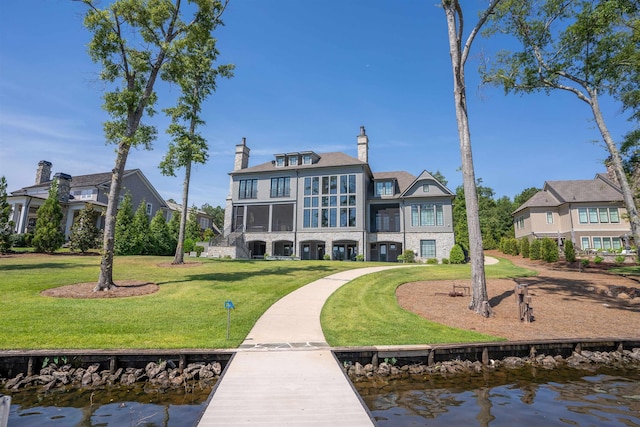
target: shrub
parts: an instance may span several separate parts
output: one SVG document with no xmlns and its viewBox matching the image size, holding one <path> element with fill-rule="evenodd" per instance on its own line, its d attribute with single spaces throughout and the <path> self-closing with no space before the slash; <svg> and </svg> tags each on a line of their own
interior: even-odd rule
<svg viewBox="0 0 640 427">
<path fill-rule="evenodd" d="M 604 260 L 604 258 L 598 255 L 596 257 L 595 255 L 594 262 L 595 264 L 599 264 L 603 262 Z"/>
<path fill-rule="evenodd" d="M 442 264 L 450 264 L 450 262 L 448 258 L 443 258 L 441 261 Z"/>
<path fill-rule="evenodd" d="M 585 258 L 580 261 L 582 265 L 582 266 L 586 267 L 590 264 L 590 260 Z"/>
<path fill-rule="evenodd" d="M 500 241 L 500 249 L 502 253 L 517 256 L 519 253 L 519 248 L 518 241 L 514 238 L 502 237 Z"/>
<path fill-rule="evenodd" d="M 328 254 L 324 254 L 323 259 L 324 260 L 331 260 L 331 256 Z"/>
<path fill-rule="evenodd" d="M 87 205 L 81 210 L 80 210 L 72 225 L 69 244 L 71 251 L 80 250 L 83 254 L 89 249 L 100 247 L 100 241 L 101 233 L 96 224 L 97 215 L 99 215 L 93 208 L 91 205 Z"/>
<path fill-rule="evenodd" d="M 26 233 L 22 234 L 18 234 L 14 235 L 13 246 L 16 247 L 27 247 L 31 246 L 32 241 L 33 237 L 33 233 Z"/>
<path fill-rule="evenodd" d="M 521 252 L 523 258 L 529 258 L 530 254 L 530 243 L 528 238 L 522 238 L 520 242 L 520 254 Z"/>
<path fill-rule="evenodd" d="M 191 239 L 185 239 L 183 245 L 183 249 L 184 253 L 189 253 L 194 251 L 196 246 L 194 241 Z"/>
<path fill-rule="evenodd" d="M 564 256 L 566 261 L 569 262 L 574 262 L 576 259 L 576 255 L 574 246 L 572 241 L 571 240 L 567 240 L 565 241 L 564 250 Z"/>
<path fill-rule="evenodd" d="M 543 238 L 541 244 L 541 258 L 547 262 L 554 262 L 558 261 L 559 257 L 559 252 L 558 247 L 556 241 L 549 238 Z"/>
<path fill-rule="evenodd" d="M 357 255 L 356 255 L 355 259 L 360 262 L 364 261 L 364 255 L 360 254 L 359 254 Z"/>
<path fill-rule="evenodd" d="M 529 252 L 531 261 L 532 260 L 537 260 L 541 259 L 541 241 L 537 239 L 534 239 L 531 243 Z"/>
<path fill-rule="evenodd" d="M 622 255 L 619 255 L 615 257 L 615 262 L 618 263 L 624 263 L 626 258 Z"/>
<path fill-rule="evenodd" d="M 205 248 L 203 247 L 205 246 L 195 245 L 195 250 L 197 257 L 200 257 Z M 266 258 L 266 253 L 265 256 Z"/>
<path fill-rule="evenodd" d="M 452 248 L 450 254 L 449 260 L 451 264 L 461 264 L 465 262 L 465 257 L 464 252 L 462 248 L 459 244 L 455 244 Z"/>
<path fill-rule="evenodd" d="M 426 260 L 426 264 L 438 264 L 438 260 L 435 258 L 429 258 Z"/>
<path fill-rule="evenodd" d="M 415 263 L 415 252 L 412 250 L 406 250 L 399 256 L 398 257 L 398 261 L 400 261 L 404 263 Z"/>
</svg>

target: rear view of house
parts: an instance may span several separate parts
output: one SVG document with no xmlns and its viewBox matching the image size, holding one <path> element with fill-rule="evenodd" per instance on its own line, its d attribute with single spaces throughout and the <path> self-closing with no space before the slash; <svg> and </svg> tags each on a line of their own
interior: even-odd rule
<svg viewBox="0 0 640 427">
<path fill-rule="evenodd" d="M 219 247 L 209 249 L 213 256 L 229 255 L 240 258 L 262 257 L 266 255 L 291 256 L 312 260 L 327 258 L 342 260 L 396 261 L 404 250 L 413 250 L 419 259 L 447 259 L 454 242 L 452 211 L 453 193 L 424 170 L 418 177 L 404 171 L 388 172 L 372 172 L 368 161 L 369 139 L 363 126 L 356 140 L 357 158 L 341 152 L 317 153 L 313 151 L 301 151 L 275 154 L 272 161 L 253 166 L 249 165 L 250 151 L 245 139 L 237 145 L 233 170 L 230 174 L 230 191 L 226 202 L 224 238 L 219 240 Z"/>
</svg>

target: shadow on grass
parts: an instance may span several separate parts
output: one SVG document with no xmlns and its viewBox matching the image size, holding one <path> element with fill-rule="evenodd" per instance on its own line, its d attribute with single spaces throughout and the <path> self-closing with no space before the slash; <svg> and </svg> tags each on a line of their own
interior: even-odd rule
<svg viewBox="0 0 640 427">
<path fill-rule="evenodd" d="M 26 270 L 45 269 L 58 268 L 56 269 L 73 268 L 77 268 L 82 266 L 75 263 L 51 263 L 47 262 L 45 263 L 38 263 L 20 264 L 0 265 L 0 271 L 13 271 Z M 88 267 L 93 267 L 92 265 Z"/>
<path fill-rule="evenodd" d="M 199 274 L 195 274 L 183 276 L 182 280 L 170 280 L 163 282 L 157 282 L 158 285 L 170 283 L 179 283 L 195 281 L 239 282 L 246 280 L 252 277 L 258 276 L 287 276 L 302 272 L 326 272 L 330 274 L 339 272 L 324 265 L 312 266 L 307 265 L 299 267 L 276 267 L 264 269 L 257 271 L 240 271 L 228 273 L 214 272 Z M 250 263 L 251 261 L 246 261 Z"/>
</svg>

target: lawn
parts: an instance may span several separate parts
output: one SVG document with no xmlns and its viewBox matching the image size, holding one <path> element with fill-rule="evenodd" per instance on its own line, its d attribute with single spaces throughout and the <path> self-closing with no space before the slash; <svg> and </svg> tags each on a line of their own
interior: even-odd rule
<svg viewBox="0 0 640 427">
<path fill-rule="evenodd" d="M 376 264 L 327 261 L 253 261 L 199 259 L 200 265 L 184 268 L 163 267 L 159 264 L 170 262 L 170 257 L 115 257 L 114 277 L 115 281 L 127 279 L 150 281 L 160 285 L 160 292 L 146 296 L 115 299 L 69 299 L 44 297 L 39 294 L 45 289 L 76 283 L 97 281 L 100 257 L 66 255 L 0 257 L 0 291 L 2 295 L 2 313 L 0 317 L 0 349 L 111 348 L 230 348 L 238 346 L 262 313 L 272 304 L 283 296 L 312 281 L 339 271 Z M 455 330 L 431 323 L 399 308 L 395 302 L 394 291 L 397 284 L 408 281 L 469 276 L 469 266 L 450 266 L 445 265 L 394 270 L 359 279 L 345 286 L 334 295 L 323 313 L 326 334 L 333 345 L 411 343 L 475 341 L 495 338 Z M 499 265 L 487 267 L 487 275 L 521 275 L 525 270 L 515 268 L 502 261 Z M 235 309 L 231 311 L 230 340 L 226 339 L 227 312 L 223 304 L 228 300 L 234 301 Z"/>
<path fill-rule="evenodd" d="M 338 289 L 329 299 L 323 308 L 321 316 L 323 329 L 328 342 L 331 346 L 424 344 L 493 341 L 503 338 L 486 335 L 471 331 L 452 328 L 432 322 L 399 307 L 395 297 L 395 291 L 398 286 L 404 283 L 420 281 L 468 279 L 470 275 L 470 265 L 438 265 L 388 270 L 372 275 L 360 277 Z M 500 260 L 499 264 L 485 266 L 486 278 L 513 277 L 531 275 L 535 272 L 517 267 L 507 260 Z"/>
</svg>

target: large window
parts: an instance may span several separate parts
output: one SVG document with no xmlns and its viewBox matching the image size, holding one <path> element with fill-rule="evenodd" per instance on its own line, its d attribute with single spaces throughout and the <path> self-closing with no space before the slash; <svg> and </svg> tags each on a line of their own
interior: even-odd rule
<svg viewBox="0 0 640 427">
<path fill-rule="evenodd" d="M 578 208 L 578 216 L 580 224 L 593 223 L 620 223 L 618 208 Z"/>
<path fill-rule="evenodd" d="M 425 204 L 411 204 L 411 224 L 413 227 L 436 226 L 444 226 L 443 204 L 423 203 Z"/>
<path fill-rule="evenodd" d="M 436 256 L 436 244 L 435 240 L 421 240 L 420 243 L 420 256 L 423 258 L 435 258 Z"/>
<path fill-rule="evenodd" d="M 280 177 L 278 178 L 271 178 L 271 198 L 282 197 L 290 197 L 290 177 Z"/>
<path fill-rule="evenodd" d="M 239 180 L 239 199 L 252 199 L 257 198 L 257 187 L 258 179 L 247 179 L 245 180 Z"/>
<path fill-rule="evenodd" d="M 304 182 L 304 193 L 303 228 L 313 228 L 356 227 L 356 175 L 331 175 L 319 177 L 305 177 Z"/>
<path fill-rule="evenodd" d="M 608 251 L 613 250 L 617 250 L 622 248 L 622 239 L 619 237 L 605 237 L 596 236 L 592 237 L 581 237 L 582 250 L 586 250 L 588 249 Z"/>
<path fill-rule="evenodd" d="M 515 225 L 517 229 L 523 229 L 524 227 L 524 216 L 517 216 L 515 220 Z"/>
<path fill-rule="evenodd" d="M 546 220 L 547 224 L 553 224 L 553 213 L 551 212 L 546 212 Z"/>
<path fill-rule="evenodd" d="M 370 227 L 372 232 L 400 232 L 400 210 L 399 205 L 395 204 L 393 205 L 371 205 L 371 223 Z"/>
</svg>

